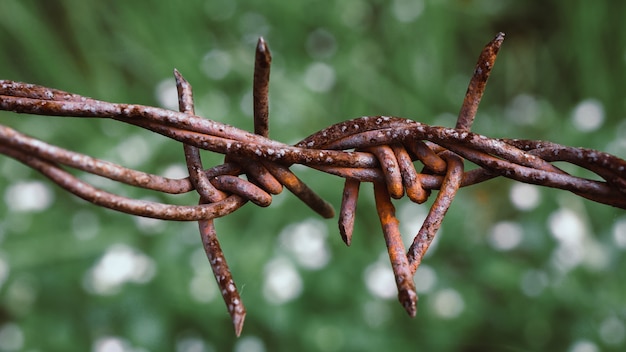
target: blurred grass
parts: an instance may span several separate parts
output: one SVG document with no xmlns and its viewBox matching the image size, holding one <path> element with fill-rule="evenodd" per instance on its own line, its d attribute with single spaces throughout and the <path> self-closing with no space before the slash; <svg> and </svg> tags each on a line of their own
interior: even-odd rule
<svg viewBox="0 0 626 352">
<path fill-rule="evenodd" d="M 508 198 L 512 181 L 497 180 L 461 191 L 446 220 L 436 248 L 425 262 L 437 274 L 433 288 L 420 296 L 418 318 L 408 319 L 395 299 L 386 300 L 369 294 L 363 279 L 366 268 L 377 260 L 384 247 L 367 185 L 362 188 L 353 247 L 345 248 L 338 237 L 334 220 L 327 221 L 331 262 L 319 271 L 297 268 L 303 280 L 303 294 L 286 304 L 274 305 L 263 298 L 264 265 L 274 257 L 286 255 L 277 236 L 285 226 L 316 216 L 289 194 L 279 195 L 269 209 L 258 209 L 250 205 L 216 223 L 224 249 L 249 312 L 242 339 L 236 340 L 219 295 L 206 304 L 192 299 L 188 288 L 197 268 L 189 260 L 200 246 L 194 224 L 168 223 L 146 225 L 126 215 L 96 208 L 51 186 L 53 205 L 41 212 L 12 211 L 6 193 L 18 180 L 43 180 L 39 175 L 6 158 L 0 158 L 0 192 L 5 198 L 0 210 L 0 261 L 8 264 L 8 277 L 3 281 L 0 269 L 0 335 L 9 326 L 19 326 L 23 350 L 68 351 L 96 350 L 94 341 L 116 335 L 138 350 L 212 351 L 237 350 L 260 341 L 267 351 L 490 350 L 578 350 L 588 342 L 598 350 L 622 350 L 626 344 L 625 255 L 613 241 L 614 224 L 624 219 L 623 211 L 585 201 L 560 191 L 542 189 L 540 205 L 528 212 L 514 208 Z M 0 78 L 45 85 L 105 100 L 160 105 L 159 87 L 172 87 L 172 68 L 178 68 L 194 86 L 198 114 L 251 130 L 251 88 L 254 44 L 260 34 L 268 40 L 273 56 L 271 95 L 271 135 L 275 139 L 291 143 L 335 122 L 363 115 L 387 114 L 411 118 L 431 124 L 452 126 L 480 48 L 500 30 L 507 34 L 473 130 L 487 136 L 538 139 L 604 150 L 626 157 L 625 127 L 626 34 L 622 20 L 626 5 L 620 1 L 520 2 L 486 0 L 464 1 L 242 1 L 187 1 L 184 5 L 164 1 L 0 1 Z M 133 135 L 145 141 L 146 158 L 131 166 L 159 174 L 182 162 L 180 145 L 118 122 L 25 116 L 1 112 L 0 122 L 55 144 L 122 164 L 127 150 L 116 147 Z M 107 296 L 91 294 L 82 287 L 88 272 L 111 245 L 124 242 L 156 261 L 156 277 L 144 284 L 125 284 L 119 293 Z M 575 209 L 594 242 L 608 262 L 604 266 L 580 265 L 563 274 L 553 264 L 558 242 L 550 235 L 550 218 L 558 209 Z M 570 117 L 575 106 L 585 99 L 597 99 L 606 117 L 600 129 L 588 133 L 575 129 Z M 514 221 L 525 231 L 522 243 L 511 251 L 498 251 L 489 245 L 490 231 L 500 221 Z M 297 173 L 337 207 L 340 201 L 341 180 L 299 168 Z M 449 288 L 459 293 L 465 307 L 456 318 L 444 318 L 437 312 L 439 294 Z M 306 73 L 316 63 L 330 69 L 335 81 L 326 92 L 311 90 Z M 532 272 L 549 280 L 537 295 L 526 295 L 520 287 Z M 160 196 L 109 184 L 108 189 L 134 196 Z M 95 235 L 80 239 L 91 221 Z M 192 204 L 194 196 L 165 200 Z M 207 154 L 207 164 L 221 159 Z"/>
</svg>

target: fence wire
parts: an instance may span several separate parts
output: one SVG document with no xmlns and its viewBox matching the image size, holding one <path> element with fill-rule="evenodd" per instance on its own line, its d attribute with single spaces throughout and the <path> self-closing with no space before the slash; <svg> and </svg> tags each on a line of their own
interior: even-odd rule
<svg viewBox="0 0 626 352">
<path fill-rule="evenodd" d="M 271 61 L 269 48 L 262 37 L 257 44 L 253 88 L 254 112 L 254 133 L 194 115 L 192 87 L 178 71 L 174 72 L 179 97 L 179 112 L 149 106 L 111 103 L 32 84 L 0 80 L 0 110 L 40 115 L 113 119 L 138 126 L 181 142 L 189 174 L 185 179 L 172 179 L 135 170 L 52 145 L 28 136 L 6 126 L 0 125 L 0 152 L 38 171 L 66 190 L 94 204 L 129 214 L 166 220 L 198 221 L 202 242 L 238 336 L 241 332 L 246 312 L 220 246 L 213 221 L 234 212 L 249 201 L 261 207 L 269 206 L 273 196 L 286 188 L 321 216 L 331 219 L 335 214 L 333 208 L 290 171 L 289 167 L 298 164 L 344 178 L 345 182 L 339 218 L 339 231 L 345 243 L 350 246 L 360 185 L 364 182 L 373 182 L 376 206 L 398 290 L 398 299 L 410 316 L 415 316 L 417 299 L 413 277 L 458 190 L 497 177 L 506 177 L 517 181 L 565 190 L 593 201 L 626 210 L 626 161 L 602 151 L 564 146 L 552 142 L 512 139 L 495 139 L 469 132 L 504 35 L 500 32 L 481 52 L 464 100 L 455 128 L 431 126 L 404 118 L 385 116 L 366 116 L 339 123 L 315 133 L 293 146 L 269 139 L 268 91 Z M 196 191 L 200 197 L 198 205 L 173 205 L 128 198 L 99 189 L 69 173 L 65 168 L 73 168 L 133 186 L 171 194 Z M 422 204 L 434 190 L 439 190 L 427 216 L 409 249 L 404 247 L 392 200 L 407 196 L 411 201 Z M 553 162 L 565 162 L 597 174 L 597 180 L 574 176 L 555 166 Z M 223 164 L 206 168 L 200 157 L 200 149 L 225 155 Z M 464 160 L 472 162 L 478 167 L 464 172 Z"/>
</svg>

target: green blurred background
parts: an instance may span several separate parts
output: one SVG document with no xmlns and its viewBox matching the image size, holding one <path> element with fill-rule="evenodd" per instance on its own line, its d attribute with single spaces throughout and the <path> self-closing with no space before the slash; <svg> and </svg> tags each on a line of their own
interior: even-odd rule
<svg viewBox="0 0 626 352">
<path fill-rule="evenodd" d="M 566 192 L 497 180 L 461 190 L 416 278 L 420 298 L 417 318 L 409 319 L 397 301 L 369 184 L 362 186 L 353 246 L 347 248 L 340 240 L 335 220 L 321 220 L 286 190 L 265 210 L 250 204 L 216 223 L 219 237 L 248 311 L 243 335 L 237 340 L 202 249 L 196 224 L 147 220 L 99 208 L 64 192 L 37 173 L 8 158 L 0 159 L 0 351 L 258 351 L 570 351 L 574 352 L 621 351 L 626 347 L 626 222 L 624 211 L 586 201 Z M 194 87 L 197 114 L 251 130 L 251 88 L 255 40 L 265 36 L 274 55 L 271 80 L 271 137 L 291 144 L 330 124 L 362 115 L 390 114 L 452 127 L 480 49 L 500 31 L 507 33 L 473 130 L 492 137 L 539 139 L 603 150 L 626 158 L 626 28 L 623 23 L 626 1 L 377 0 L 365 1 L 273 1 L 195 0 L 186 1 L 0 0 L 0 78 L 41 84 L 105 100 L 176 108 L 172 69 L 178 68 Z M 180 144 L 115 121 L 38 117 L 1 112 L 0 123 L 58 145 L 133 168 L 176 177 L 185 174 Z M 163 196 L 80 174 L 85 180 L 125 196 L 193 205 L 196 195 Z M 338 209 L 343 181 L 302 168 L 293 169 Z M 407 240 L 415 234 L 428 208 L 398 200 L 396 204 Z M 206 165 L 218 164 L 222 157 L 205 153 Z"/>
</svg>

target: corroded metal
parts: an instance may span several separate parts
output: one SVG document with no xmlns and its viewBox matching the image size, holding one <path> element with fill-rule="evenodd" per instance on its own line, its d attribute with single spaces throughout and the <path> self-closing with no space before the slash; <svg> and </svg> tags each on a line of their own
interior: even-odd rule
<svg viewBox="0 0 626 352">
<path fill-rule="evenodd" d="M 135 170 L 57 147 L 27 136 L 0 124 L 0 152 L 35 169 L 68 191 L 97 205 L 135 215 L 167 220 L 198 221 L 203 245 L 238 336 L 243 326 L 245 309 L 219 244 L 213 221 L 235 211 L 249 201 L 263 207 L 270 205 L 273 196 L 286 188 L 323 217 L 335 216 L 332 207 L 289 170 L 293 164 L 299 164 L 346 179 L 339 216 L 339 231 L 344 242 L 351 245 L 360 183 L 373 182 L 376 205 L 402 305 L 410 316 L 415 316 L 417 299 L 413 278 L 459 188 L 486 181 L 495 177 L 506 177 L 518 181 L 566 190 L 588 199 L 626 210 L 626 161 L 604 152 L 564 146 L 551 142 L 510 139 L 495 139 L 469 132 L 504 35 L 500 32 L 481 52 L 454 128 L 431 126 L 404 118 L 385 116 L 366 116 L 338 123 L 315 133 L 292 146 L 269 139 L 269 79 L 271 56 L 268 46 L 262 38 L 257 44 L 253 89 L 254 133 L 194 115 L 191 87 L 178 71 L 174 72 L 179 95 L 179 112 L 133 104 L 115 104 L 32 84 L 0 80 L 0 109 L 29 114 L 114 119 L 150 130 L 183 143 L 189 178 L 172 179 Z M 197 191 L 199 198 L 199 205 L 172 205 L 127 198 L 98 189 L 67 172 L 66 167 L 78 169 L 133 186 L 173 194 Z M 434 189 L 439 191 L 423 224 L 407 252 L 402 241 L 392 199 L 406 196 L 415 203 L 424 203 Z M 590 171 L 598 176 L 595 180 L 573 176 L 552 165 L 556 161 L 569 163 Z M 224 163 L 205 169 L 200 158 L 200 148 L 225 155 Z M 464 160 L 474 163 L 478 167 L 464 172 Z M 417 171 L 415 163 L 421 164 L 422 171 Z"/>
<path fill-rule="evenodd" d="M 203 246 L 224 301 L 233 323 L 236 335 L 240 336 L 245 319 L 246 310 L 241 299 L 218 240 L 213 219 L 198 220 L 199 229 Z M 187 166 L 191 182 L 200 196 L 200 204 L 218 202 L 228 197 L 225 193 L 217 189 L 211 182 L 208 176 L 204 174 L 200 151 L 197 147 L 185 144 L 183 146 Z M 181 112 L 193 115 L 194 111 L 192 88 L 176 69 L 174 72 L 178 94 L 179 108 Z M 243 189 L 247 183 L 255 190 L 254 186 L 246 181 L 236 183 L 231 182 L 226 185 L 236 184 Z M 231 191 L 231 193 L 243 193 L 233 191 L 231 187 L 222 187 L 223 190 Z M 220 177 L 229 179 L 233 178 L 241 180 L 233 176 L 223 175 Z M 244 192 L 248 199 L 254 199 L 255 197 Z"/>
</svg>

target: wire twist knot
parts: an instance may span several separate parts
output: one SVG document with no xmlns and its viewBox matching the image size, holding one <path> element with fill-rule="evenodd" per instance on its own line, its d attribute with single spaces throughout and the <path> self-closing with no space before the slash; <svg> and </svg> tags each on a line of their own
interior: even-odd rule
<svg viewBox="0 0 626 352">
<path fill-rule="evenodd" d="M 286 188 L 324 218 L 335 217 L 333 207 L 314 192 L 288 168 L 296 163 L 344 178 L 345 182 L 339 218 L 339 231 L 344 242 L 351 245 L 359 189 L 362 182 L 373 182 L 376 206 L 398 290 L 398 298 L 409 315 L 415 316 L 417 308 L 417 296 L 413 278 L 459 188 L 475 184 L 500 176 L 523 182 L 566 190 L 593 201 L 626 209 L 626 161 L 604 152 L 564 146 L 551 142 L 510 139 L 495 139 L 469 132 L 487 81 L 504 37 L 500 32 L 481 52 L 464 100 L 455 128 L 431 126 L 404 118 L 384 116 L 366 116 L 338 123 L 311 135 L 293 146 L 269 139 L 269 105 L 268 94 L 271 54 L 264 40 L 260 38 L 256 51 L 253 89 L 254 111 L 254 134 L 195 115 L 191 85 L 175 70 L 179 102 L 179 112 L 132 104 L 115 104 L 36 85 L 0 80 L 0 109 L 30 114 L 114 119 L 141 127 L 182 142 L 189 178 L 171 179 L 130 169 L 47 144 L 0 124 L 0 152 L 37 170 L 68 191 L 94 204 L 130 214 L 167 220 L 198 221 L 203 245 L 238 336 L 241 332 L 246 312 L 216 235 L 213 219 L 232 213 L 249 201 L 261 207 L 269 206 L 273 196 Z M 130 185 L 165 193 L 178 194 L 195 190 L 199 196 L 199 205 L 172 205 L 127 198 L 98 189 L 67 172 L 62 166 L 74 168 Z M 407 250 L 403 244 L 392 200 L 406 196 L 415 203 L 425 203 L 434 189 L 439 191 L 421 228 Z M 573 176 L 553 165 L 555 161 L 567 162 L 591 171 L 600 177 L 600 181 Z M 204 168 L 200 155 L 202 149 L 225 154 L 224 164 Z M 464 172 L 464 159 L 473 162 L 479 168 Z M 420 172 L 415 168 L 416 160 L 423 166 Z"/>
</svg>

